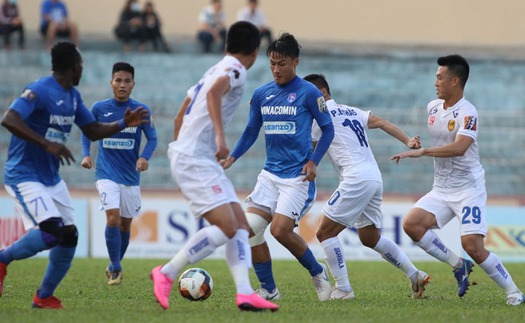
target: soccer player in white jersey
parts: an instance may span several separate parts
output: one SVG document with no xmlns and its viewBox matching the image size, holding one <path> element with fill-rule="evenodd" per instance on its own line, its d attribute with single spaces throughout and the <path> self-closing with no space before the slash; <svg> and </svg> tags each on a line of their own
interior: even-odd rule
<svg viewBox="0 0 525 323">
<path fill-rule="evenodd" d="M 209 255 L 218 247 L 225 244 L 226 259 L 235 283 L 237 292 L 236 304 L 239 309 L 249 311 L 276 310 L 280 307 L 260 297 L 254 292 L 249 279 L 249 269 L 251 265 L 251 254 L 248 242 L 249 236 L 249 226 L 232 184 L 226 176 L 219 162 L 230 154 L 225 139 L 224 126 L 230 122 L 242 96 L 248 69 L 253 65 L 257 57 L 260 40 L 259 31 L 253 24 L 246 22 L 237 22 L 230 27 L 227 38 L 226 55 L 222 60 L 207 71 L 198 83 L 190 88 L 175 121 L 175 141 L 169 144 L 168 154 L 171 164 L 171 173 L 190 205 L 191 210 L 196 218 L 203 217 L 211 224 L 195 233 L 172 260 L 163 266 L 154 267 L 151 274 L 154 286 L 154 295 L 161 306 L 165 309 L 169 308 L 169 297 L 173 282 L 181 271 L 189 264 L 193 264 Z"/>
<path fill-rule="evenodd" d="M 99 193 L 101 204 L 106 213 L 107 223 L 105 230 L 105 237 L 110 263 L 106 270 L 109 285 L 120 285 L 123 277 L 121 262 L 129 244 L 132 219 L 139 215 L 141 206 L 140 183 L 140 173 L 147 170 L 149 166 L 148 161 L 152 155 L 157 145 L 157 134 L 152 122 L 135 127 L 129 127 L 123 130 L 109 138 L 99 141 L 96 168 L 96 186 Z M 151 120 L 152 116 L 150 108 L 146 105 L 131 98 L 131 94 L 135 85 L 134 76 L 135 70 L 133 66 L 125 62 L 118 62 L 113 65 L 110 85 L 113 91 L 113 98 L 95 102 L 92 107 L 91 111 L 96 120 L 105 122 L 119 120 L 128 107 L 132 110 L 142 107 L 148 111 Z M 95 166 L 90 153 L 91 141 L 83 134 L 81 139 L 83 159 L 81 165 L 88 170 Z M 143 132 L 147 141 L 141 154 L 139 154 Z"/>
<path fill-rule="evenodd" d="M 419 136 L 410 138 L 400 129 L 389 121 L 357 108 L 336 103 L 331 97 L 329 85 L 324 76 L 320 74 L 311 74 L 303 78 L 315 85 L 322 93 L 333 122 L 335 135 L 328 151 L 331 160 L 340 178 L 340 184 L 323 208 L 323 216 L 316 234 L 325 252 L 327 263 L 336 283 L 331 294 L 331 299 L 354 299 L 355 295 L 349 281 L 342 246 L 337 234 L 349 227 L 356 227 L 361 243 L 377 252 L 387 261 L 404 272 L 411 282 L 413 298 L 420 298 L 430 278 L 427 274 L 417 269 L 398 245 L 379 233 L 382 219 L 381 206 L 383 187 L 381 174 L 371 149 L 366 129 L 381 129 L 410 148 L 420 148 Z M 320 133 L 319 127 L 314 124 L 312 135 L 314 142 L 318 140 Z"/>
<path fill-rule="evenodd" d="M 1 124 L 12 133 L 7 160 L 4 168 L 5 186 L 6 190 L 15 200 L 17 211 L 22 214 L 26 234 L 8 247 L 0 251 L 0 297 L 2 294 L 8 265 L 13 261 L 28 258 L 44 250 L 49 250 L 49 262 L 42 282 L 33 299 L 33 307 L 59 309 L 63 307 L 61 301 L 53 293 L 70 268 L 75 252 L 78 240 L 78 231 L 74 223 L 74 212 L 70 195 L 66 185 L 59 175 L 59 165 L 65 163 L 69 164 L 75 161 L 70 151 L 65 145 L 70 134 L 73 124 L 79 126 L 84 134 L 93 140 L 108 137 L 129 126 L 135 126 L 149 122 L 148 112 L 141 108 L 131 111 L 127 109 L 122 119 L 109 123 L 102 123 L 95 120 L 93 116 L 84 104 L 79 92 L 75 87 L 79 84 L 83 70 L 81 54 L 74 44 L 67 42 L 59 42 L 51 49 L 52 65 L 52 75 L 41 78 L 27 86 L 22 94 L 15 99 L 4 115 Z"/>
<path fill-rule="evenodd" d="M 438 58 L 435 85 L 438 99 L 431 101 L 427 107 L 428 116 L 427 125 L 432 142 L 431 148 L 422 148 L 394 155 L 392 159 L 398 162 L 403 158 L 415 158 L 423 156 L 434 157 L 434 182 L 432 190 L 420 199 L 408 213 L 403 224 L 404 230 L 419 247 L 437 259 L 451 266 L 458 284 L 458 296 L 463 297 L 469 286 L 468 278 L 473 266 L 472 261 L 458 257 L 430 229 L 441 228 L 455 217 L 459 220 L 462 246 L 469 256 L 505 291 L 508 305 L 518 305 L 524 302 L 523 295 L 498 257 L 493 253 L 485 249 L 484 238 L 487 232 L 486 214 L 486 204 L 487 196 L 483 168 L 481 164 L 476 140 L 479 126 L 477 109 L 464 98 L 464 88 L 469 75 L 469 63 L 460 55 L 451 55 Z"/>
<path fill-rule="evenodd" d="M 267 156 L 264 168 L 258 177 L 254 190 L 246 200 L 248 204 L 247 218 L 254 235 L 250 240 L 255 272 L 262 286 L 257 292 L 266 299 L 280 299 L 280 293 L 276 286 L 272 271 L 270 251 L 264 237 L 265 228 L 271 223 L 270 230 L 271 234 L 296 257 L 299 262 L 310 274 L 319 300 L 324 301 L 330 298 L 331 288 L 325 265 L 317 261 L 303 238 L 294 231 L 296 224 L 310 209 L 315 199 L 316 191 L 315 182 L 317 165 L 327 150 L 334 135 L 333 126 L 322 95 L 316 87 L 296 75 L 296 68 L 299 63 L 300 46 L 293 35 L 285 33 L 270 44 L 267 50 L 274 81 L 257 88 L 253 94 L 250 105 L 250 113 L 247 126 L 230 157 L 223 162 L 223 167 L 228 168 L 250 148 L 256 140 L 262 126 L 264 130 Z M 320 127 L 322 134 L 314 151 L 311 139 L 311 130 L 314 119 Z"/>
</svg>

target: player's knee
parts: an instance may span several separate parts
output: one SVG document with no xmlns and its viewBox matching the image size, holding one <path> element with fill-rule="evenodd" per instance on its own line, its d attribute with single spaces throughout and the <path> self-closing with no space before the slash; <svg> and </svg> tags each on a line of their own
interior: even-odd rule
<svg viewBox="0 0 525 323">
<path fill-rule="evenodd" d="M 61 218 L 50 218 L 40 223 L 39 226 L 42 238 L 46 244 L 50 247 L 56 246 L 62 241 L 63 237 L 63 232 L 62 230 L 63 226 L 63 222 Z"/>
<path fill-rule="evenodd" d="M 247 221 L 250 227 L 254 234 L 249 240 L 250 247 L 254 247 L 264 243 L 265 241 L 264 234 L 267 227 L 269 223 L 266 219 L 256 214 L 247 212 L 246 215 Z"/>
<path fill-rule="evenodd" d="M 59 244 L 63 247 L 70 248 L 76 247 L 78 242 L 78 231 L 76 226 L 74 225 L 63 226 L 63 238 L 61 243 Z"/>
</svg>

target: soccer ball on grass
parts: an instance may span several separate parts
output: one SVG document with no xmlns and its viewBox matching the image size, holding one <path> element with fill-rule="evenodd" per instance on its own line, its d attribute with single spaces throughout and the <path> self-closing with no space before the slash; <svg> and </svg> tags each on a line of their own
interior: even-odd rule
<svg viewBox="0 0 525 323">
<path fill-rule="evenodd" d="M 187 299 L 193 301 L 199 301 L 206 300 L 211 295 L 213 288 L 213 282 L 212 278 L 209 273 L 205 270 L 201 268 L 191 268 L 182 273 L 179 279 L 178 284 L 179 291 L 182 296 Z"/>
</svg>

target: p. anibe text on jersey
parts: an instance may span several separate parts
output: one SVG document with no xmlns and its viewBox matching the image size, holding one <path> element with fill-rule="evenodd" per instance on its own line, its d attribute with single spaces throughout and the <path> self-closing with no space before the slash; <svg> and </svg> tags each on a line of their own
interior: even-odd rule
<svg viewBox="0 0 525 323">
<path fill-rule="evenodd" d="M 333 117 L 340 115 L 338 116 L 355 116 L 358 114 L 352 109 L 347 107 L 339 106 L 338 108 L 330 110 L 329 111 L 332 116 Z"/>
</svg>

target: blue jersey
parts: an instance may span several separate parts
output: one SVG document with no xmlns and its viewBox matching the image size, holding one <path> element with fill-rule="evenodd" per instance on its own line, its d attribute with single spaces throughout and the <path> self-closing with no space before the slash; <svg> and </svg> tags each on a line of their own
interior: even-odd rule
<svg viewBox="0 0 525 323">
<path fill-rule="evenodd" d="M 70 134 L 73 123 L 81 127 L 95 121 L 94 117 L 85 106 L 78 91 L 74 87 L 66 89 L 59 85 L 53 76 L 49 76 L 40 79 L 28 85 L 20 97 L 14 100 L 9 108 L 17 112 L 31 129 L 50 141 L 65 144 Z M 32 181 L 39 182 L 47 186 L 56 185 L 61 179 L 59 175 L 59 159 L 34 143 L 12 136 L 4 171 L 6 185 L 16 185 L 22 182 Z"/>
<path fill-rule="evenodd" d="M 110 137 L 99 140 L 98 151 L 98 155 L 96 165 L 96 179 L 109 179 L 116 183 L 124 185 L 133 186 L 139 185 L 140 179 L 140 173 L 136 171 L 136 163 L 139 157 L 140 145 L 143 131 L 147 139 L 147 143 L 141 156 L 147 160 L 152 156 L 157 144 L 157 135 L 153 123 L 150 122 L 136 127 L 128 127 Z M 151 117 L 151 110 L 147 105 L 131 99 L 126 102 L 119 102 L 112 98 L 94 103 L 91 110 L 96 120 L 100 122 L 111 122 L 123 119 L 125 111 L 129 107 L 132 111 L 141 106 L 145 108 Z M 83 156 L 90 156 L 90 140 L 82 134 L 82 142 Z"/>
<path fill-rule="evenodd" d="M 292 178 L 300 175 L 303 167 L 311 157 L 313 148 L 311 136 L 313 118 L 321 127 L 332 123 L 330 116 L 326 110 L 326 106 L 322 94 L 312 83 L 297 77 L 284 86 L 277 85 L 274 81 L 260 87 L 255 90 L 250 103 L 250 114 L 247 127 L 263 127 L 265 135 L 267 157 L 264 169 L 282 178 Z"/>
</svg>

